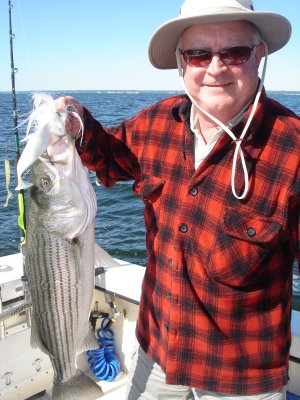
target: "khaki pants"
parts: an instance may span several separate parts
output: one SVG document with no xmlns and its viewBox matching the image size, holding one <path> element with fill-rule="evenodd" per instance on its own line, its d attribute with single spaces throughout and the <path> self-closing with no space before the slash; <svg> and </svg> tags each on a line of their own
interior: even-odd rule
<svg viewBox="0 0 300 400">
<path fill-rule="evenodd" d="M 158 365 L 148 358 L 140 346 L 137 345 L 134 351 L 132 361 L 131 368 L 129 372 L 129 380 L 127 392 L 127 400 L 174 400 L 178 399 L 183 400 L 212 400 L 216 399 L 221 400 L 278 400 L 284 400 L 286 397 L 284 388 L 273 392 L 256 395 L 242 396 L 244 395 L 226 395 L 199 390 L 197 389 L 179 385 L 170 385 L 165 383 L 165 374 Z"/>
</svg>

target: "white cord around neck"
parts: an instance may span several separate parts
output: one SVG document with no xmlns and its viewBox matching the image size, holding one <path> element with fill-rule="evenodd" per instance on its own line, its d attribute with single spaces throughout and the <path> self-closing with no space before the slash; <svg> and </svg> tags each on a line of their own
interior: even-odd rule
<svg viewBox="0 0 300 400">
<path fill-rule="evenodd" d="M 263 42 L 265 49 L 265 58 L 259 87 L 256 94 L 252 109 L 244 128 L 239 138 L 236 137 L 229 127 L 225 125 L 215 117 L 198 105 L 196 101 L 189 92 L 185 84 L 183 75 L 183 71 L 180 58 L 179 49 L 179 43 L 176 49 L 176 57 L 179 75 L 182 84 L 186 94 L 194 105 L 205 115 L 213 121 L 230 136 L 233 140 L 235 144 L 235 149 L 233 159 L 231 181 L 231 186 L 233 195 L 239 200 L 244 199 L 248 193 L 249 185 L 249 176 L 243 152 L 241 148 L 241 144 L 246 134 L 255 113 L 263 88 L 265 78 L 268 56 L 268 52 L 267 45 Z M 237 164 L 237 159 L 239 153 L 244 175 L 244 190 L 241 196 L 236 193 L 235 184 L 235 179 Z"/>
</svg>

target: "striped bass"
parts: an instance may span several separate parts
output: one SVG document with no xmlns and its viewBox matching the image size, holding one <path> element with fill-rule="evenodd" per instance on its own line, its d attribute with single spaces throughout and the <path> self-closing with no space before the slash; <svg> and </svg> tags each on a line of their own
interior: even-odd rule
<svg viewBox="0 0 300 400">
<path fill-rule="evenodd" d="M 33 346 L 39 347 L 50 356 L 54 372 L 53 399 L 96 399 L 101 397 L 102 390 L 93 380 L 77 369 L 76 356 L 80 351 L 100 347 L 89 324 L 89 317 L 94 285 L 96 254 L 102 265 L 115 265 L 114 260 L 106 253 L 95 245 L 94 224 L 97 206 L 95 193 L 90 181 L 87 169 L 83 166 L 74 144 L 64 130 L 65 116 L 53 111 L 48 114 L 49 124 L 45 124 L 45 115 L 43 111 L 43 120 L 42 139 L 37 140 L 39 127 L 37 120 L 37 131 L 29 137 L 29 146 L 24 149 L 20 159 L 21 165 L 31 166 L 30 181 L 27 197 L 26 220 L 25 269 L 32 301 L 32 329 L 31 342 Z M 59 127 L 58 134 L 48 127 Z M 39 154 L 45 145 L 44 154 Z M 38 120 L 38 113 L 34 118 Z M 21 179 L 21 186 L 25 183 Z M 20 177 L 23 171 L 19 171 Z"/>
</svg>

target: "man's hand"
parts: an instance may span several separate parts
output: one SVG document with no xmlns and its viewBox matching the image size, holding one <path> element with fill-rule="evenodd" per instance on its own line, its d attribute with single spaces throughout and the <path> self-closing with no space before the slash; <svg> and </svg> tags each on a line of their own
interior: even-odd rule
<svg viewBox="0 0 300 400">
<path fill-rule="evenodd" d="M 83 123 L 84 112 L 81 104 L 77 100 L 70 96 L 63 97 L 59 97 L 56 101 L 56 109 L 58 112 L 67 111 L 68 115 L 65 125 L 66 132 L 72 137 L 76 140 L 82 133 L 82 126 L 79 121 L 74 115 L 73 113 L 76 113 Z"/>
</svg>

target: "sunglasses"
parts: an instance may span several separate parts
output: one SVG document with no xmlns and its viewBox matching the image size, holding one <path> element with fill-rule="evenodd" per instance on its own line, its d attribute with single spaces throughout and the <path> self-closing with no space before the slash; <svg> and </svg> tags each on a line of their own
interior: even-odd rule
<svg viewBox="0 0 300 400">
<path fill-rule="evenodd" d="M 256 47 L 256 45 L 251 47 L 245 46 L 238 46 L 226 48 L 219 51 L 214 52 L 210 50 L 195 49 L 185 50 L 179 49 L 179 53 L 183 56 L 184 61 L 190 66 L 195 67 L 203 67 L 208 66 L 211 62 L 214 55 L 219 55 L 221 60 L 224 65 L 239 65 L 245 63 L 250 58 L 252 50 Z"/>
</svg>

